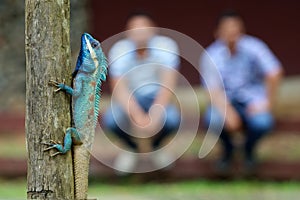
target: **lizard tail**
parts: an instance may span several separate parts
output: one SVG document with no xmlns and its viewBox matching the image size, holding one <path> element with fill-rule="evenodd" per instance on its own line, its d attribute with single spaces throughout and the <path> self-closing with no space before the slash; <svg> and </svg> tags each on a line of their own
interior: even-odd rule
<svg viewBox="0 0 300 200">
<path fill-rule="evenodd" d="M 75 145 L 74 148 L 74 159 L 73 157 L 74 163 L 74 167 L 75 187 L 75 199 L 78 200 L 83 200 L 87 199 L 88 185 L 89 162 L 90 158 L 90 154 L 88 150 L 83 146 L 85 145 Z"/>
</svg>

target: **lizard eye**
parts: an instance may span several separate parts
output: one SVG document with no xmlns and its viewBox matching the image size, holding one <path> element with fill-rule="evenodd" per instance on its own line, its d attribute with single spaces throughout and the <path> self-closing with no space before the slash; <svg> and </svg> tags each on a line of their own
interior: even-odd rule
<svg viewBox="0 0 300 200">
<path fill-rule="evenodd" d="M 91 46 L 93 47 L 91 48 L 97 48 L 99 45 L 100 44 L 96 42 L 92 42 Z"/>
</svg>

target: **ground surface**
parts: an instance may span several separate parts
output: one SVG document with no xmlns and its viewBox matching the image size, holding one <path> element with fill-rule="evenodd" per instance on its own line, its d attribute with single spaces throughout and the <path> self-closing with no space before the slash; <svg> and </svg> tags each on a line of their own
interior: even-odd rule
<svg viewBox="0 0 300 200">
<path fill-rule="evenodd" d="M 225 182 L 199 181 L 194 181 L 190 182 L 183 182 L 168 184 L 156 184 L 152 183 L 144 184 L 134 184 L 125 182 L 118 185 L 99 183 L 90 183 L 89 197 L 96 197 L 100 200 L 176 200 L 180 200 L 184 199 L 189 200 L 286 200 L 284 199 L 293 200 L 297 200 L 300 195 L 300 183 L 294 182 L 284 182 L 280 183 L 264 182 L 257 182 L 253 181 L 247 182 L 243 181 Z M 25 180 L 18 180 L 10 181 L 0 180 L 1 187 L 0 188 L 0 200 L 21 200 L 26 198 Z"/>
</svg>

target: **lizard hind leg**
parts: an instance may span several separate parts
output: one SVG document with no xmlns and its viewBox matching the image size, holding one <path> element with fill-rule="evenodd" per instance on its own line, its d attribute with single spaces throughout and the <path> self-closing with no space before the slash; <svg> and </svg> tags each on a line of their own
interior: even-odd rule
<svg viewBox="0 0 300 200">
<path fill-rule="evenodd" d="M 43 151 L 47 151 L 51 149 L 55 149 L 58 151 L 50 156 L 52 156 L 52 157 L 57 155 L 60 154 L 64 154 L 71 150 L 72 144 L 74 139 L 74 143 L 77 144 L 81 143 L 80 136 L 76 129 L 72 127 L 71 127 L 67 129 L 66 132 L 64 139 L 64 144 L 59 144 L 56 142 L 52 141 L 49 143 L 42 143 L 44 144 L 50 146 Z"/>
<path fill-rule="evenodd" d="M 73 142 L 75 145 L 79 145 L 82 144 L 82 140 L 81 135 L 77 130 L 77 129 L 73 127 L 69 127 L 66 131 L 66 135 L 67 134 L 71 135 L 71 138 Z"/>
</svg>

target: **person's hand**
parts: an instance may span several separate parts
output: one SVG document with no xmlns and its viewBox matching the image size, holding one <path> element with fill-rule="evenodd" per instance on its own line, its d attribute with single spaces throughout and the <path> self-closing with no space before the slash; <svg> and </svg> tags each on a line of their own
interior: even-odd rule
<svg viewBox="0 0 300 200">
<path fill-rule="evenodd" d="M 163 119 L 165 117 L 163 117 L 165 113 L 164 109 L 165 109 L 164 107 L 158 104 L 153 104 L 155 105 L 152 105 L 149 111 L 149 116 L 151 120 L 149 125 L 145 127 L 145 130 L 148 134 L 153 135 L 154 135 L 160 131 L 163 127 L 164 122 Z"/>
<path fill-rule="evenodd" d="M 145 138 L 153 136 L 157 133 L 162 129 L 163 121 L 162 122 L 163 117 L 164 109 L 162 106 L 156 105 L 154 105 L 150 108 L 148 113 L 137 113 L 136 115 L 132 115 L 132 123 L 134 131 L 136 136 Z"/>
<path fill-rule="evenodd" d="M 132 135 L 139 138 L 146 138 L 150 137 L 148 133 L 145 131 L 146 127 L 148 127 L 151 122 L 151 118 L 149 117 L 147 113 L 141 112 L 137 112 L 135 113 L 130 113 L 131 126 L 132 130 Z"/>
<path fill-rule="evenodd" d="M 231 106 L 231 105 L 227 107 L 225 118 L 225 128 L 230 132 L 234 132 L 238 131 L 241 127 L 242 122 L 241 121 L 240 117 L 236 110 Z"/>
<path fill-rule="evenodd" d="M 139 110 L 132 110 L 130 113 L 130 118 L 132 122 L 132 124 L 141 128 L 144 128 L 150 124 L 151 120 L 147 113 L 144 112 Z"/>
<path fill-rule="evenodd" d="M 271 103 L 270 105 L 269 101 L 259 101 L 261 102 L 257 102 L 249 104 L 247 108 L 247 113 L 251 115 L 252 115 L 263 112 L 267 112 L 271 110 Z"/>
</svg>

